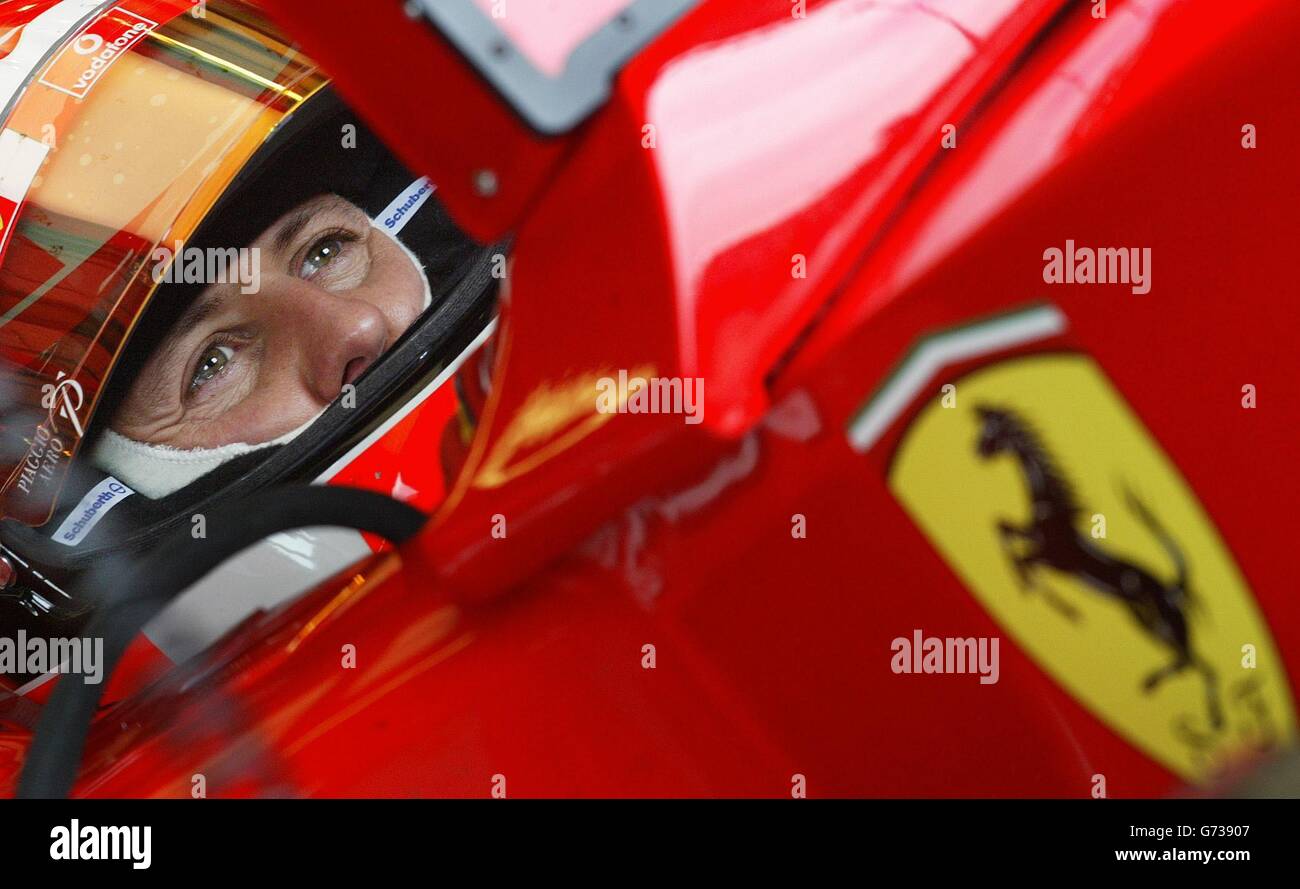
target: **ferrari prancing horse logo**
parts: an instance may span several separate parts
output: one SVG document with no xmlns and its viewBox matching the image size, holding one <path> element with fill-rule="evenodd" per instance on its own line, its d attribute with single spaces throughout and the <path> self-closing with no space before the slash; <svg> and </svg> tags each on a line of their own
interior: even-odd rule
<svg viewBox="0 0 1300 889">
<path fill-rule="evenodd" d="M 1152 572 L 1130 561 L 1113 556 L 1076 527 L 1083 511 L 1069 482 L 1028 424 L 1012 410 L 982 406 L 976 408 L 980 423 L 977 451 L 985 460 L 1006 453 L 1019 463 L 1031 502 L 1030 519 L 1022 525 L 1002 518 L 996 522 L 999 538 L 1023 589 L 1040 591 L 1048 602 L 1072 622 L 1080 621 L 1080 611 L 1040 579 L 1038 568 L 1048 568 L 1071 575 L 1094 591 L 1125 605 L 1146 635 L 1169 648 L 1174 660 L 1146 675 L 1141 687 L 1149 694 L 1166 679 L 1187 669 L 1197 670 L 1205 679 L 1208 720 L 1215 730 L 1224 724 L 1215 671 L 1191 646 L 1188 612 L 1191 598 L 1187 563 L 1183 550 L 1133 492 L 1125 487 L 1125 498 L 1131 510 L 1167 552 L 1176 569 L 1176 577 L 1167 583 L 1157 579 Z"/>
<path fill-rule="evenodd" d="M 1295 739 L 1295 720 L 1288 681 L 1270 631 L 1231 555 L 1186 482 L 1108 380 L 1085 354 L 1043 352 L 982 366 L 956 381 L 957 407 L 946 407 L 937 399 L 926 405 L 903 432 L 887 472 L 893 493 L 987 611 L 1036 662 L 1077 700 L 1131 743 L 1187 780 L 1206 780 L 1244 751 L 1274 748 Z"/>
</svg>

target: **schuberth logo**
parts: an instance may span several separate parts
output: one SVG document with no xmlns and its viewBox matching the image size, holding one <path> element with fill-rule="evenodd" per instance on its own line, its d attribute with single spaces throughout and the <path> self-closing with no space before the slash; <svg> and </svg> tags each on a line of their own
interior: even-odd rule
<svg viewBox="0 0 1300 889">
<path fill-rule="evenodd" d="M 387 232 L 393 235 L 399 233 L 433 193 L 436 187 L 427 177 L 422 177 L 414 182 L 401 194 L 390 203 L 377 217 Z"/>
<path fill-rule="evenodd" d="M 875 449 L 898 419 L 909 417 L 886 464 L 889 489 L 975 598 L 1013 641 L 1068 693 L 1117 734 L 1187 781 L 1209 781 L 1246 752 L 1281 748 L 1295 741 L 1296 725 L 1288 679 L 1273 637 L 1230 551 L 1182 475 L 1089 356 L 1063 351 L 1006 356 L 1009 349 L 1062 335 L 1065 320 L 1050 307 L 1040 307 L 931 336 L 917 346 L 892 377 L 865 405 L 846 430 L 852 446 L 863 453 Z M 945 376 L 946 367 L 990 356 L 961 377 Z M 955 383 L 955 402 L 932 396 L 940 383 Z"/>
<path fill-rule="evenodd" d="M 105 480 L 94 486 L 68 514 L 52 537 L 56 542 L 69 546 L 77 546 L 82 540 L 116 505 L 134 494 L 133 490 L 110 475 Z"/>
<path fill-rule="evenodd" d="M 116 6 L 107 13 L 91 23 L 53 58 L 39 81 L 43 85 L 83 100 L 94 85 L 113 62 L 159 25 L 155 22 Z"/>
</svg>

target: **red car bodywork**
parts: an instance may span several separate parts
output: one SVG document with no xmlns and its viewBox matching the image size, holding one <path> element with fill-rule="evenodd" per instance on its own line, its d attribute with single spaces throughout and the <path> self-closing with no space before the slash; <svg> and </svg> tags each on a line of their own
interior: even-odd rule
<svg viewBox="0 0 1300 889">
<path fill-rule="evenodd" d="M 1005 638 L 1000 683 L 988 686 L 890 672 L 890 641 L 918 627 L 939 635 L 996 636 L 1001 630 L 891 494 L 881 452 L 855 450 L 845 432 L 858 410 L 922 336 L 1035 303 L 1052 302 L 1069 322 L 1064 341 L 1099 365 L 1195 491 L 1245 576 L 1291 676 L 1300 675 L 1300 620 L 1286 553 L 1300 486 L 1286 459 L 1294 450 L 1295 317 L 1290 193 L 1300 126 L 1294 101 L 1300 9 L 1284 0 L 1218 4 L 1112 0 L 1103 19 L 1086 2 L 809 2 L 801 19 L 787 0 L 709 0 L 698 5 L 622 69 L 608 103 L 571 135 L 547 139 L 532 133 L 427 25 L 407 19 L 398 4 L 266 2 L 266 7 L 334 76 L 342 93 L 438 185 L 451 212 L 480 239 L 515 233 L 492 390 L 464 470 L 425 532 L 399 552 L 382 553 L 280 610 L 254 616 L 210 651 L 105 713 L 90 732 L 78 795 L 188 796 L 199 773 L 211 795 L 508 796 L 786 795 L 801 774 L 811 795 L 1086 796 L 1102 771 L 1111 796 L 1170 794 L 1184 781 L 1119 734 Z M 703 423 L 668 415 L 579 416 L 563 398 L 567 381 L 634 368 L 707 381 Z M 1044 286 L 1042 249 L 1064 242 L 1151 245 L 1160 284 L 1144 297 L 1123 288 Z M 28 737 L 0 734 L 0 782 L 15 780 Z M 1261 406 L 1242 420 L 1241 386 L 1255 385 Z M 1257 127 L 1259 148 L 1242 150 L 1242 125 Z M 485 169 L 500 181 L 494 194 L 474 187 Z M 806 519 L 806 538 L 790 534 L 794 515 Z M 955 125 L 956 148 L 944 147 L 944 124 Z"/>
</svg>

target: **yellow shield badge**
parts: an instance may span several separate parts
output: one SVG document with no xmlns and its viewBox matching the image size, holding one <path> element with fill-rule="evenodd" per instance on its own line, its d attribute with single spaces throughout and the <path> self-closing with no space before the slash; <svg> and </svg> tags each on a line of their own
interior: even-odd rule
<svg viewBox="0 0 1300 889">
<path fill-rule="evenodd" d="M 931 542 L 1004 631 L 1070 694 L 1126 740 L 1187 781 L 1206 781 L 1243 752 L 1272 748 L 1294 740 L 1295 721 L 1288 681 L 1271 634 L 1232 556 L 1185 480 L 1093 361 L 1078 352 L 1026 354 L 972 370 L 921 410 L 901 435 L 888 472 L 889 487 Z M 868 403 L 849 436 L 873 421 Z"/>
</svg>

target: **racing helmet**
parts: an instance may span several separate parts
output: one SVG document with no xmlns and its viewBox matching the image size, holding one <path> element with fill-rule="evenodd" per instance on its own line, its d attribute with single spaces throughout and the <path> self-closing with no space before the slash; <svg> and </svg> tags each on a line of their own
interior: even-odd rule
<svg viewBox="0 0 1300 889">
<path fill-rule="evenodd" d="M 286 481 L 339 481 L 383 490 L 432 509 L 446 486 L 439 445 L 455 418 L 454 372 L 487 340 L 494 323 L 494 275 L 503 245 L 479 245 L 459 230 L 438 201 L 436 184 L 407 168 L 335 93 L 326 74 L 251 5 L 237 0 L 94 0 L 44 0 L 0 12 L 0 24 L 10 29 L 0 44 L 0 412 L 0 627 L 77 624 L 89 611 L 73 589 L 80 573 L 106 551 L 145 550 L 162 535 L 202 514 L 205 503 Z M 237 441 L 217 449 L 157 449 L 114 430 L 114 417 L 143 368 L 174 332 L 190 323 L 197 299 L 215 284 L 242 284 L 243 252 L 297 207 L 309 223 L 315 198 L 342 199 L 371 220 L 373 238 L 391 238 L 417 270 L 424 290 L 417 319 L 308 423 L 270 440 Z"/>
</svg>

